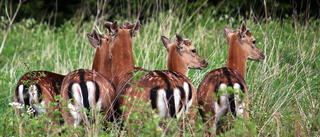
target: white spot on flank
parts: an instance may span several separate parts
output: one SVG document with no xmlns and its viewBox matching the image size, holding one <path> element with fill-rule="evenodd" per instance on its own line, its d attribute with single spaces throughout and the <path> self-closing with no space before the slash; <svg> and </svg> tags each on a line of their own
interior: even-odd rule
<svg viewBox="0 0 320 137">
<path fill-rule="evenodd" d="M 158 93 L 157 104 L 157 108 L 160 116 L 162 117 L 166 117 L 168 114 L 168 108 L 166 96 L 166 91 L 163 89 L 159 89 L 157 93 Z"/>
</svg>

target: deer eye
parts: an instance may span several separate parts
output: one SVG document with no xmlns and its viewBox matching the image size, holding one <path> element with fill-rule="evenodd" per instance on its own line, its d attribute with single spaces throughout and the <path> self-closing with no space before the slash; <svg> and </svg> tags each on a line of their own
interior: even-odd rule
<svg viewBox="0 0 320 137">
<path fill-rule="evenodd" d="M 255 44 L 255 41 L 251 42 L 254 44 Z"/>
<path fill-rule="evenodd" d="M 192 51 L 192 53 L 196 53 L 196 50 L 194 49 L 190 51 Z"/>
</svg>

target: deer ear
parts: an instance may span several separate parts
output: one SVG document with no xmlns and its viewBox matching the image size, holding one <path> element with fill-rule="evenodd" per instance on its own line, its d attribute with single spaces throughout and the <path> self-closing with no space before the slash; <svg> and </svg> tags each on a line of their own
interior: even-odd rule
<svg viewBox="0 0 320 137">
<path fill-rule="evenodd" d="M 110 27 L 110 32 L 112 36 L 116 36 L 118 32 L 118 22 L 115 20 Z"/>
<path fill-rule="evenodd" d="M 124 28 L 127 29 L 129 28 L 127 27 L 131 24 L 130 23 L 129 21 L 125 21 L 124 24 Z"/>
<path fill-rule="evenodd" d="M 230 35 L 228 34 L 232 34 L 232 30 L 230 29 L 226 26 L 224 26 L 224 33 L 227 38 L 228 42 L 230 38 L 229 39 Z"/>
<path fill-rule="evenodd" d="M 243 20 L 240 27 L 240 34 L 242 37 L 245 36 L 245 35 L 247 28 Z"/>
<path fill-rule="evenodd" d="M 110 21 L 104 23 L 104 27 L 105 27 L 109 30 L 109 34 L 111 32 L 110 28 L 112 24 L 112 22 L 108 22 Z"/>
<path fill-rule="evenodd" d="M 128 22 L 130 21 L 125 21 L 124 23 L 124 27 L 122 28 L 126 29 L 130 29 L 134 28 L 136 24 L 132 23 Z"/>
<path fill-rule="evenodd" d="M 132 38 L 133 37 L 137 34 L 138 30 L 139 32 L 140 25 L 140 21 L 138 20 L 134 25 L 130 32 Z M 130 27 L 130 26 L 131 25 L 127 26 Z"/>
<path fill-rule="evenodd" d="M 175 39 L 177 43 L 177 45 L 181 48 L 183 45 L 183 40 L 181 36 L 177 34 L 175 35 Z"/>
<path fill-rule="evenodd" d="M 97 48 L 98 47 L 100 43 L 100 39 L 99 36 L 95 30 L 93 30 L 92 34 L 87 34 L 87 37 L 89 42 L 92 47 Z"/>
<path fill-rule="evenodd" d="M 171 42 L 167 37 L 163 36 L 161 36 L 161 39 L 164 46 L 167 50 L 167 52 L 169 52 L 169 48 L 168 45 L 172 43 Z"/>
</svg>

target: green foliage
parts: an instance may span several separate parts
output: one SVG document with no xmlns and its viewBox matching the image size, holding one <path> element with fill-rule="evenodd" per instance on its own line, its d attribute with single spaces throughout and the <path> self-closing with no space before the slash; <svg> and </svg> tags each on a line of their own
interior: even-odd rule
<svg viewBox="0 0 320 137">
<path fill-rule="evenodd" d="M 220 136 L 319 136 L 320 114 L 319 78 L 320 62 L 319 20 L 314 18 L 309 20 L 297 20 L 290 16 L 278 19 L 267 18 L 268 24 L 261 22 L 249 13 L 248 20 L 241 16 L 237 17 L 227 14 L 217 15 L 206 9 L 207 4 L 197 12 L 191 9 L 201 6 L 200 2 L 187 5 L 180 1 L 181 5 L 170 7 L 175 10 L 144 13 L 145 15 L 156 14 L 143 21 L 142 27 L 138 34 L 133 40 L 133 53 L 135 65 L 149 70 L 161 70 L 166 69 L 167 59 L 167 52 L 161 42 L 160 37 L 164 35 L 173 41 L 174 34 L 179 33 L 185 38 L 189 38 L 197 50 L 199 55 L 208 60 L 209 66 L 203 70 L 190 70 L 188 76 L 196 88 L 210 70 L 225 66 L 228 48 L 228 43 L 223 32 L 223 25 L 233 29 L 239 28 L 239 22 L 245 20 L 246 24 L 251 30 L 256 39 L 257 46 L 267 55 L 266 61 L 260 62 L 247 61 L 246 81 L 250 98 L 249 107 L 250 119 L 246 121 L 240 118 L 230 120 L 232 129 Z M 16 111 L 7 104 L 13 101 L 14 90 L 17 82 L 24 73 L 37 70 L 46 70 L 62 74 L 66 74 L 76 69 L 83 68 L 90 69 L 95 51 L 89 44 L 86 37 L 86 33 L 91 33 L 93 28 L 99 28 L 100 32 L 107 33 L 101 22 L 97 21 L 97 26 L 93 26 L 93 18 L 89 18 L 87 22 L 83 22 L 81 17 L 75 17 L 70 20 L 66 21 L 58 28 L 52 27 L 46 23 L 38 24 L 34 19 L 26 19 L 14 24 L 9 34 L 0 58 L 0 104 L 1 108 L 0 129 L 0 136 L 18 136 L 22 133 L 18 129 L 22 128 L 28 131 L 27 136 L 56 136 L 58 132 L 63 136 L 70 136 L 77 132 L 80 136 L 86 133 L 95 136 L 129 136 L 133 135 L 142 136 L 149 136 L 158 135 L 173 136 L 177 134 L 188 136 L 194 135 L 203 136 L 205 127 L 200 116 L 196 122 L 196 130 L 192 131 L 191 125 L 186 123 L 186 132 L 177 132 L 182 119 L 160 119 L 154 116 L 154 112 L 148 108 L 149 102 L 132 102 L 137 109 L 129 118 L 133 123 L 120 119 L 117 124 L 107 123 L 106 129 L 102 130 L 102 125 L 71 127 L 64 124 L 60 126 L 48 124 L 49 119 L 45 115 L 30 119 L 29 114 L 18 117 Z M 136 21 L 134 17 L 123 16 L 125 12 L 113 15 L 120 23 L 125 20 Z M 4 34 L 5 28 L 8 23 L 3 17 L 0 23 L 0 33 Z M 59 111 L 54 111 L 55 118 L 61 118 Z M 162 125 L 163 131 L 156 130 L 158 125 Z M 137 79 L 144 74 L 137 73 Z M 123 121 L 124 125 L 125 131 L 120 125 Z M 233 89 L 226 90 L 233 94 Z M 167 3 L 169 7 L 173 5 L 174 3 Z M 191 18 L 191 13 L 196 13 Z M 1 40 L 4 35 L 0 35 Z M 59 96 L 54 99 L 59 100 Z M 58 105 L 53 103 L 52 106 Z"/>
</svg>

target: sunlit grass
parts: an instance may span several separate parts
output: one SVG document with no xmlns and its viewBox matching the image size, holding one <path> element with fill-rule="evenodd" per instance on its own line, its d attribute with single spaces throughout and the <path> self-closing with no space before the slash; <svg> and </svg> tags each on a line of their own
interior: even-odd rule
<svg viewBox="0 0 320 137">
<path fill-rule="evenodd" d="M 320 68 L 318 62 L 320 62 L 319 20 L 310 20 L 308 26 L 299 25 L 295 28 L 292 24 L 294 19 L 276 20 L 268 20 L 268 24 L 258 23 L 252 19 L 244 20 L 255 36 L 258 46 L 268 57 L 262 62 L 247 61 L 247 72 L 246 81 L 248 85 L 250 98 L 250 122 L 245 129 L 235 124 L 235 129 L 225 134 L 237 136 L 241 133 L 253 132 L 259 136 L 319 136 L 320 112 L 320 92 L 319 81 Z M 7 117 L 1 117 L 1 125 L 8 124 L 9 119 L 14 117 L 13 111 L 9 108 L 8 103 L 13 101 L 13 95 L 16 83 L 25 72 L 36 70 L 45 70 L 65 74 L 79 68 L 91 69 L 94 51 L 87 41 L 86 34 L 91 32 L 93 22 L 91 21 L 80 24 L 72 20 L 67 22 L 58 29 L 47 28 L 46 24 L 36 24 L 32 21 L 27 20 L 13 25 L 12 31 L 9 35 L 3 52 L 0 58 L 1 72 L 0 91 L 0 105 L 2 109 L 1 114 Z M 194 16 L 190 21 L 189 17 L 181 16 L 176 13 L 160 13 L 147 21 L 143 22 L 141 29 L 133 41 L 133 53 L 135 65 L 151 70 L 166 70 L 167 58 L 167 53 L 160 39 L 163 34 L 173 41 L 176 33 L 180 34 L 184 38 L 189 38 L 196 48 L 198 53 L 209 61 L 209 66 L 203 70 L 190 70 L 188 76 L 196 87 L 210 70 L 225 66 L 227 56 L 228 44 L 223 32 L 223 26 L 227 25 L 231 29 L 238 29 L 242 19 Z M 117 135 L 122 134 L 126 135 L 131 132 L 121 131 L 119 127 L 110 124 L 113 130 L 106 133 L 108 134 Z M 202 122 L 198 120 L 196 133 L 202 134 L 204 130 Z M 136 129 L 143 135 L 147 134 L 150 127 L 143 126 Z M 98 22 L 98 27 L 101 32 L 107 33 L 107 29 L 102 27 L 102 22 Z M 17 132 L 7 130 L 6 133 L 16 135 Z M 118 18 L 121 23 L 127 19 Z M 136 19 L 128 19 L 133 23 Z M 1 126 L 0 131 L 5 130 Z"/>
</svg>

